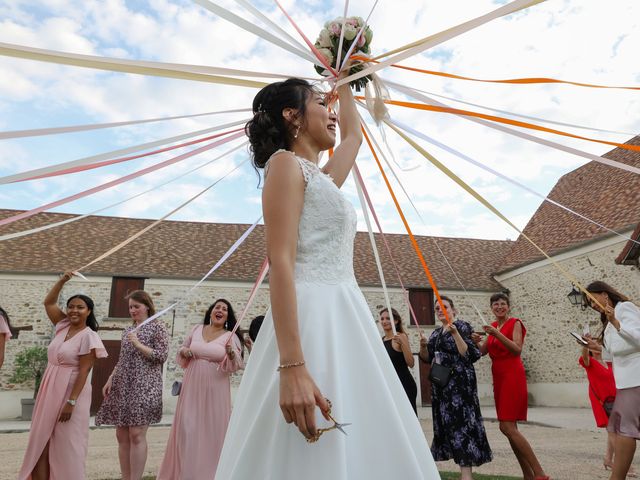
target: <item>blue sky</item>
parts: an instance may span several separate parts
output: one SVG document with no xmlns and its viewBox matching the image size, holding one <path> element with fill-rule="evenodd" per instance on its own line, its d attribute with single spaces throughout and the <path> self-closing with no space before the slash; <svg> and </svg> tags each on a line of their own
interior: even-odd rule
<svg viewBox="0 0 640 480">
<path fill-rule="evenodd" d="M 216 66 L 308 76 L 315 75 L 311 64 L 243 31 L 190 1 L 72 1 L 52 0 L 37 2 L 4 0 L 0 2 L 0 41 L 69 52 L 134 59 Z M 402 63 L 407 65 L 482 78 L 544 76 L 612 85 L 640 85 L 636 59 L 640 40 L 640 7 L 635 0 L 617 0 L 614 8 L 600 1 L 550 0 L 527 11 L 494 21 Z M 252 89 L 97 71 L 0 57 L 0 131 L 150 118 L 248 107 L 256 90 Z M 424 90 L 514 112 L 604 129 L 640 132 L 640 100 L 637 91 L 601 90 L 558 85 L 529 86 L 493 85 L 440 79 L 386 69 L 380 76 Z M 545 194 L 564 173 L 584 163 L 584 159 L 536 145 L 449 116 L 392 108 L 390 115 Z M 400 172 L 401 178 L 426 223 L 422 224 L 405 199 L 402 205 L 416 233 L 462 237 L 513 238 L 518 235 L 455 187 L 389 131 L 386 136 L 400 166 L 419 168 Z M 239 113 L 80 133 L 0 141 L 0 176 L 92 155 L 244 118 L 246 114 Z M 485 0 L 460 0 L 455 3 L 432 0 L 403 0 L 399 2 L 381 1 L 372 14 L 373 49 L 376 54 L 437 32 L 496 8 L 496 2 Z M 77 174 L 0 187 L 0 208 L 29 209 L 105 182 L 170 157 L 182 151 Z M 247 164 L 173 219 L 243 223 L 253 222 L 260 214 L 259 192 L 254 170 Z M 248 157 L 245 150 L 146 196 L 103 213 L 107 215 L 158 218 L 205 187 Z M 522 228 L 539 204 L 539 200 L 434 148 L 428 149 L 482 193 Z M 59 212 L 86 213 L 158 185 L 219 154 L 225 146 L 104 192 L 57 208 Z M 343 2 L 286 2 L 282 3 L 313 41 L 324 22 L 342 14 Z M 404 231 L 365 147 L 358 160 L 387 232 Z M 252 2 L 294 36 L 298 36 L 271 2 Z M 553 139 L 598 155 L 610 148 L 587 142 Z M 366 16 L 373 2 L 352 2 L 350 14 Z M 626 141 L 630 136 L 586 131 L 587 135 L 614 141 Z M 234 1 L 219 2 L 236 13 L 248 16 Z M 357 205 L 354 186 L 348 182 L 344 190 Z"/>
</svg>

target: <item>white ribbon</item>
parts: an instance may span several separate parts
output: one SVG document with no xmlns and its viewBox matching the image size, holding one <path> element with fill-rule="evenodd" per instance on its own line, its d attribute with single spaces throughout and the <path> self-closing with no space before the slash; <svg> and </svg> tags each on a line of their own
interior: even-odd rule
<svg viewBox="0 0 640 480">
<path fill-rule="evenodd" d="M 307 52 L 291 45 L 267 31 L 244 19 L 238 16 L 226 9 L 209 0 L 192 0 L 196 3 L 218 16 L 232 23 L 240 28 L 253 34 L 302 58 L 315 64 L 321 65 L 316 58 Z"/>
<path fill-rule="evenodd" d="M 138 330 L 142 327 L 155 319 L 160 317 L 177 306 L 179 304 L 184 302 L 190 295 L 196 289 L 210 276 L 233 254 L 252 232 L 262 218 L 262 216 L 257 219 L 215 264 L 202 278 L 187 291 L 182 300 L 178 300 L 159 312 L 146 319 L 137 326 L 134 330 Z"/>
<path fill-rule="evenodd" d="M 80 220 L 125 203 L 129 201 L 156 190 L 212 163 L 226 156 L 242 147 L 248 145 L 248 140 L 239 145 L 212 159 L 182 174 L 172 178 L 168 181 L 160 184 L 126 199 L 91 212 L 70 218 L 62 221 L 56 222 L 35 228 L 18 232 L 8 234 L 0 236 L 0 241 L 8 240 L 25 236 L 54 228 Z"/>
<path fill-rule="evenodd" d="M 581 214 L 564 205 L 559 203 L 517 181 L 503 174 L 440 142 L 424 134 L 401 122 L 391 120 L 390 122 L 403 130 L 436 146 L 456 156 L 461 159 L 478 167 L 540 198 L 544 201 L 548 202 L 588 222 L 612 233 L 626 240 L 640 245 L 640 243 L 632 238 L 616 231 Z"/>
<path fill-rule="evenodd" d="M 426 50 L 495 19 L 518 11 L 529 7 L 536 4 L 541 3 L 546 0 L 516 0 L 491 12 L 443 31 L 419 41 L 417 45 L 379 63 L 372 65 L 357 73 L 347 77 L 337 82 L 338 86 L 355 80 L 371 74 L 386 67 L 418 54 Z"/>
<path fill-rule="evenodd" d="M 11 175 L 0 177 L 0 185 L 5 184 L 19 182 L 34 177 L 50 174 L 59 171 L 79 166 L 84 166 L 115 158 L 144 150 L 177 142 L 181 140 L 187 139 L 221 130 L 226 128 L 240 125 L 246 123 L 247 119 L 241 120 L 180 135 L 150 142 L 87 157 L 54 165 L 31 170 Z"/>
<path fill-rule="evenodd" d="M 391 323 L 393 336 L 397 334 L 390 299 L 381 262 L 369 216 L 368 209 L 360 183 L 356 175 L 352 170 L 352 175 L 355 183 L 366 225 L 376 264 L 379 274 L 386 306 Z"/>
<path fill-rule="evenodd" d="M 481 119 L 458 114 L 459 117 L 488 127 L 497 130 L 543 145 L 575 155 L 583 157 L 593 161 L 621 169 L 633 173 L 640 174 L 640 168 L 629 165 L 592 154 L 545 139 L 534 136 L 511 128 L 506 126 Z M 411 97 L 433 105 L 450 108 L 449 106 L 427 96 L 418 93 L 413 90 L 395 82 L 387 81 L 386 84 Z"/>
<path fill-rule="evenodd" d="M 251 109 L 237 109 L 231 110 L 211 112 L 196 114 L 167 117 L 163 117 L 141 120 L 79 125 L 63 127 L 57 127 L 36 129 L 24 130 L 19 130 L 0 132 L 0 139 L 7 139 L 29 137 L 68 133 L 124 126 L 187 118 L 192 118 L 220 114 L 243 112 L 251 112 Z"/>
</svg>

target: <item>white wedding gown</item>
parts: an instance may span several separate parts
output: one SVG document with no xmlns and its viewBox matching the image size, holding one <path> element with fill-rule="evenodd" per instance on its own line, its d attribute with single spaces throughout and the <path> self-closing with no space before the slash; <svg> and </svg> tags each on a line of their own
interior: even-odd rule
<svg viewBox="0 0 640 480">
<path fill-rule="evenodd" d="M 347 436 L 335 430 L 326 433 L 314 444 L 307 443 L 295 425 L 286 423 L 279 407 L 279 357 L 271 313 L 267 314 L 248 362 L 237 395 L 215 480 L 389 480 L 393 478 L 405 480 L 440 479 L 422 430 L 384 347 L 368 306 L 355 280 L 353 269 L 353 245 L 356 229 L 356 214 L 354 208 L 343 196 L 330 177 L 321 172 L 315 164 L 297 156 L 306 184 L 304 203 L 300 221 L 295 272 L 299 328 L 306 366 L 323 395 L 332 401 L 332 414 L 338 422 L 352 424 L 344 428 Z M 318 426 L 328 426 L 317 408 Z"/>
</svg>

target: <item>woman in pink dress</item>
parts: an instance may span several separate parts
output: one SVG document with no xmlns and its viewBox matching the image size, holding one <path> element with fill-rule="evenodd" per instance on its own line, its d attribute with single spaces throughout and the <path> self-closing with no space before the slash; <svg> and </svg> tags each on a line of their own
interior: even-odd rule
<svg viewBox="0 0 640 480">
<path fill-rule="evenodd" d="M 34 408 L 28 444 L 18 480 L 47 480 L 52 479 L 85 480 L 85 462 L 88 444 L 91 395 L 91 385 L 87 378 L 96 358 L 105 358 L 107 353 L 96 331 L 98 327 L 94 312 L 93 300 L 83 295 L 74 295 L 68 299 L 66 315 L 58 306 L 58 297 L 63 286 L 73 275 L 67 272 L 56 283 L 44 299 L 46 314 L 55 326 L 55 335 L 48 348 L 48 365 L 44 374 Z"/>
<path fill-rule="evenodd" d="M 218 299 L 210 306 L 205 315 L 203 325 L 196 325 L 185 340 L 177 355 L 177 363 L 185 369 L 185 373 L 178 403 L 165 454 L 157 479 L 162 480 L 213 480 L 222 448 L 231 412 L 230 374 L 243 366 L 240 337 L 231 333 L 237 322 L 231 305 L 226 299 Z"/>
<path fill-rule="evenodd" d="M 0 307 L 0 369 L 2 366 L 4 361 L 4 357 L 5 353 L 6 343 L 12 336 L 8 315 L 5 310 Z"/>
</svg>

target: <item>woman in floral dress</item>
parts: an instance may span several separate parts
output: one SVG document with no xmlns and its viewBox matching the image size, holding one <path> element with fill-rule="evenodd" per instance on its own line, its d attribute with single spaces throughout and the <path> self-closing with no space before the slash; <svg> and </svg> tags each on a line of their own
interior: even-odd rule
<svg viewBox="0 0 640 480">
<path fill-rule="evenodd" d="M 456 319 L 456 313 L 452 299 L 441 295 L 442 302 L 452 323 L 447 326 L 447 319 L 439 304 L 435 304 L 435 311 L 443 326 L 436 329 L 428 339 L 421 338 L 420 359 L 426 362 L 435 362 L 453 369 L 449 381 L 444 387 L 432 382 L 432 411 L 434 435 L 431 449 L 435 461 L 453 460 L 461 469 L 461 480 L 472 480 L 472 466 L 479 466 L 492 460 L 492 453 L 487 439 L 479 404 L 476 376 L 473 364 L 481 357 L 480 351 L 471 338 L 473 330 L 469 323 Z"/>
<path fill-rule="evenodd" d="M 117 364 L 103 389 L 104 400 L 96 416 L 95 425 L 107 424 L 116 426 L 116 435 L 119 447 L 118 452 L 123 480 L 138 480 L 142 478 L 147 456 L 146 434 L 149 425 L 160 422 L 162 415 L 162 366 L 168 356 L 168 336 L 164 324 L 157 318 L 136 330 L 139 325 L 156 312 L 153 303 L 147 292 L 137 290 L 128 295 L 130 316 L 135 323 L 123 332 L 120 355 Z"/>
</svg>

